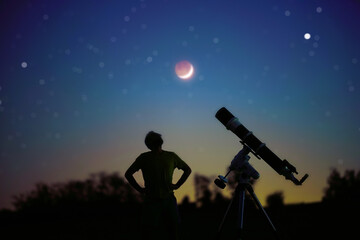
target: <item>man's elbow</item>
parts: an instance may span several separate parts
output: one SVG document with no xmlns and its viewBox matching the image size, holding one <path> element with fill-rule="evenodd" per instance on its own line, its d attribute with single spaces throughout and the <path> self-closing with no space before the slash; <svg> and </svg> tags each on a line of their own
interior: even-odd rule
<svg viewBox="0 0 360 240">
<path fill-rule="evenodd" d="M 189 175 L 191 174 L 192 170 L 190 167 L 187 167 L 185 170 L 186 174 Z"/>
<path fill-rule="evenodd" d="M 125 173 L 125 177 L 128 181 L 130 179 L 132 175 L 130 171 L 126 171 Z"/>
</svg>

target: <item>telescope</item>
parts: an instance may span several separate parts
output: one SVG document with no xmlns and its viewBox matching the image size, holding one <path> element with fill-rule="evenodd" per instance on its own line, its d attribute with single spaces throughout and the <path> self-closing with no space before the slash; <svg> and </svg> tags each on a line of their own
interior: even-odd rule
<svg viewBox="0 0 360 240">
<path fill-rule="evenodd" d="M 215 117 L 229 130 L 233 132 L 236 136 L 240 138 L 241 142 L 244 146 L 242 156 L 244 152 L 252 152 L 258 159 L 262 159 L 280 175 L 282 175 L 287 179 L 291 181 L 296 185 L 301 185 L 306 180 L 309 175 L 305 174 L 299 181 L 294 175 L 294 173 L 298 174 L 298 173 L 295 167 L 289 163 L 286 159 L 282 160 L 274 153 L 250 131 L 230 112 L 224 107 L 217 111 Z M 215 182 L 219 187 L 224 188 L 227 181 L 225 177 L 219 175 L 219 179 Z M 245 162 L 244 157 L 238 158 L 240 157 L 235 156 L 233 161 L 240 163 Z M 234 167 L 233 162 L 230 167 L 230 172 Z"/>
<path fill-rule="evenodd" d="M 243 232 L 245 193 L 247 191 L 273 231 L 277 239 L 279 237 L 276 229 L 265 210 L 262 206 L 253 189 L 250 183 L 250 178 L 257 179 L 261 176 L 249 162 L 250 156 L 247 154 L 252 153 L 259 159 L 262 159 L 275 170 L 278 174 L 283 175 L 286 179 L 290 180 L 297 185 L 301 185 L 307 178 L 309 174 L 305 174 L 299 181 L 294 175 L 294 173 L 298 174 L 297 169 L 286 160 L 282 160 L 274 153 L 250 131 L 231 113 L 224 107 L 219 109 L 215 116 L 227 129 L 231 131 L 240 138 L 243 147 L 234 158 L 231 163 L 228 173 L 224 176 L 219 175 L 217 179 L 214 181 L 217 186 L 224 189 L 228 181 L 226 177 L 230 172 L 234 170 L 241 174 L 236 178 L 238 183 L 236 187 L 234 196 L 228 207 L 218 230 L 217 239 L 220 239 L 220 235 L 229 212 L 234 202 L 238 201 L 238 214 L 237 235 L 237 239 L 242 239 Z"/>
</svg>

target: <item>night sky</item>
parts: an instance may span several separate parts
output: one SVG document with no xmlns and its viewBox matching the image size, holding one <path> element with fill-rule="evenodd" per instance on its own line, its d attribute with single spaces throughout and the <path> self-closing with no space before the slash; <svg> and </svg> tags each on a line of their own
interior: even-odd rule
<svg viewBox="0 0 360 240">
<path fill-rule="evenodd" d="M 264 205 L 266 196 L 276 191 L 283 191 L 286 203 L 321 201 L 331 167 L 341 170 L 360 169 L 360 1 L 350 0 L 295 1 L 195 0 L 47 1 L 16 1 L 6 0 L 0 2 L 0 47 L 1 51 L 0 78 L 0 208 L 10 208 L 13 195 L 31 190 L 37 182 L 52 183 L 86 179 L 91 173 L 105 172 L 118 172 L 122 175 L 139 154 L 147 150 L 143 140 L 147 132 L 153 130 L 163 134 L 164 150 L 175 151 L 197 173 L 215 178 L 218 174 L 224 174 L 233 157 L 242 148 L 238 138 L 224 127 L 214 116 L 219 108 L 226 107 L 250 130 L 276 154 L 296 166 L 300 178 L 307 172 L 310 176 L 303 186 L 297 186 L 278 175 L 267 163 L 252 156 L 249 162 L 262 174 L 255 186 L 255 191 Z M 183 81 L 175 75 L 175 64 L 183 59 L 193 63 L 195 73 L 191 81 Z M 187 194 L 194 200 L 193 176 L 175 193 L 179 201 Z M 135 176 L 141 181 L 141 174 Z"/>
</svg>

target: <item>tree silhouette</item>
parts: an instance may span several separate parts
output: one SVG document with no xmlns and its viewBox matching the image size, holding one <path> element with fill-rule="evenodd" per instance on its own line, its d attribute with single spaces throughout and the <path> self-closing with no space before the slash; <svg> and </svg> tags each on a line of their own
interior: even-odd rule
<svg viewBox="0 0 360 240">
<path fill-rule="evenodd" d="M 196 173 L 194 177 L 195 196 L 198 206 L 205 207 L 209 206 L 211 202 L 211 198 L 212 194 L 210 190 L 209 189 L 210 180 L 208 177 Z"/>
<path fill-rule="evenodd" d="M 214 199 L 214 206 L 217 208 L 219 208 L 228 204 L 229 199 L 225 198 L 221 192 L 217 192 Z"/>
<path fill-rule="evenodd" d="M 137 202 L 141 201 L 140 197 L 123 178 L 118 175 L 118 173 L 108 174 L 104 172 L 95 174 L 91 174 L 89 179 L 82 181 L 70 181 L 66 183 L 57 183 L 52 185 L 48 185 L 44 183 L 37 183 L 34 190 L 32 190 L 28 193 L 21 194 L 14 196 L 13 205 L 17 211 L 42 210 L 48 210 L 53 208 L 66 207 L 86 206 L 104 203 L 114 205 L 121 203 Z"/>
<path fill-rule="evenodd" d="M 190 200 L 189 196 L 186 195 L 182 200 L 181 204 L 179 206 L 181 211 L 185 211 L 189 212 L 190 211 L 194 211 L 196 207 L 196 204 L 195 203 L 191 203 Z"/>
<path fill-rule="evenodd" d="M 323 201 L 327 202 L 338 201 L 349 201 L 353 203 L 360 201 L 360 169 L 356 174 L 355 170 L 346 170 L 342 177 L 338 170 L 334 168 L 331 172 L 327 180 L 328 186 L 325 188 L 324 193 Z"/>
<path fill-rule="evenodd" d="M 266 201 L 268 207 L 272 209 L 278 209 L 283 207 L 284 205 L 284 198 L 283 191 L 277 191 L 267 196 Z"/>
</svg>

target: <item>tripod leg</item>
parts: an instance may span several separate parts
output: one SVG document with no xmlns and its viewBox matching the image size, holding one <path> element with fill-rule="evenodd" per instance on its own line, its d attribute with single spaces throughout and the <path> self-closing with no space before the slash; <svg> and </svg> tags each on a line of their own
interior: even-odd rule
<svg viewBox="0 0 360 240">
<path fill-rule="evenodd" d="M 216 239 L 220 239 L 220 235 L 224 224 L 226 219 L 227 219 L 228 214 L 234 201 L 234 197 L 235 198 L 234 196 L 229 204 L 224 216 L 220 225 L 218 229 L 218 230 L 217 234 Z"/>
<path fill-rule="evenodd" d="M 275 227 L 270 219 L 262 205 L 256 195 L 251 185 L 247 185 L 247 189 L 253 199 L 254 199 L 257 206 L 261 211 L 264 217 L 266 218 L 269 225 L 272 229 L 274 233 L 276 238 L 279 239 L 276 228 Z"/>
<path fill-rule="evenodd" d="M 245 194 L 245 189 L 240 189 L 239 194 L 239 201 L 238 218 L 237 235 L 238 238 L 240 239 L 242 237 L 243 229 L 243 218 L 244 212 Z"/>
</svg>

